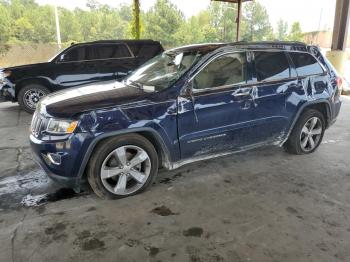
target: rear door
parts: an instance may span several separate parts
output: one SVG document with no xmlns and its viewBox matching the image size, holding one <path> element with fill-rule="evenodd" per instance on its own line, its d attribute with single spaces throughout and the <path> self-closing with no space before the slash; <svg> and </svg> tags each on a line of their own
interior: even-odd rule
<svg viewBox="0 0 350 262">
<path fill-rule="evenodd" d="M 126 44 L 122 43 L 101 43 L 93 46 L 95 54 L 95 62 L 98 68 L 99 77 L 102 81 L 115 80 L 120 80 L 132 72 L 137 66 L 137 62 L 134 56 Z"/>
<path fill-rule="evenodd" d="M 285 133 L 289 125 L 290 119 L 289 110 L 288 106 L 291 101 L 286 101 L 293 98 L 288 97 L 298 86 L 298 79 L 294 68 L 290 65 L 287 54 L 283 51 L 254 51 L 255 76 L 254 79 L 256 89 L 256 93 L 254 97 L 254 117 L 256 121 L 258 131 L 257 133 L 256 142 L 270 143 L 281 140 L 285 137 Z"/>
</svg>

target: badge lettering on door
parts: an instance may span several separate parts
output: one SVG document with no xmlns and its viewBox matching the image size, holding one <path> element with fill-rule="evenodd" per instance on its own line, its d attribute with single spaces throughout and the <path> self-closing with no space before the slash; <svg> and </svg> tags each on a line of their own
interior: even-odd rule
<svg viewBox="0 0 350 262">
<path fill-rule="evenodd" d="M 212 135 L 214 136 L 205 137 L 197 139 L 195 139 L 187 141 L 187 143 L 192 143 L 205 141 L 215 139 L 217 138 L 226 136 L 226 133 L 222 133 L 224 134 Z"/>
</svg>

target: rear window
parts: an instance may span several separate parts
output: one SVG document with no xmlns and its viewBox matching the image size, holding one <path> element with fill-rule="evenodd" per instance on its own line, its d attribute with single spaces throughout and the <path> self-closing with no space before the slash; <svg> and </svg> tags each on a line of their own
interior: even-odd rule
<svg viewBox="0 0 350 262">
<path fill-rule="evenodd" d="M 254 52 L 255 62 L 256 73 L 258 81 L 263 81 L 276 80 L 290 77 L 290 68 L 287 57 L 284 52 L 268 52 L 258 51 Z"/>
<path fill-rule="evenodd" d="M 295 65 L 298 76 L 304 76 L 317 74 L 321 74 L 324 72 L 322 68 L 315 58 L 311 55 L 307 53 L 299 53 L 291 52 L 290 55 L 294 64 Z"/>
<path fill-rule="evenodd" d="M 96 57 L 96 59 L 103 59 L 122 58 L 131 57 L 130 53 L 127 47 L 123 44 L 100 44 L 93 47 L 95 51 Z"/>
<path fill-rule="evenodd" d="M 128 45 L 136 57 L 149 57 L 149 58 L 153 57 L 158 54 L 162 51 L 162 49 L 160 45 L 156 43 L 153 44 L 149 43 L 145 44 L 137 43 L 129 43 Z"/>
</svg>

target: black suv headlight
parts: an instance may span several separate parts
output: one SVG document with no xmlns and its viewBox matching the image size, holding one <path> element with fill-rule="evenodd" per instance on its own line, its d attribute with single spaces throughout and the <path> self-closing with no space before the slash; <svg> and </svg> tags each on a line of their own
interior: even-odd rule
<svg viewBox="0 0 350 262">
<path fill-rule="evenodd" d="M 47 126 L 46 131 L 47 133 L 56 134 L 60 135 L 69 134 L 73 133 L 78 125 L 78 121 L 70 120 L 55 119 L 51 118 Z"/>
</svg>

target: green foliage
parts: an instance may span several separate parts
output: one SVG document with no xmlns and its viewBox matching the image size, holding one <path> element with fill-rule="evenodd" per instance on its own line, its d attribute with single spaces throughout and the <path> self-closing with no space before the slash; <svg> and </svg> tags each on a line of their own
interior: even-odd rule
<svg viewBox="0 0 350 262">
<path fill-rule="evenodd" d="M 243 8 L 242 31 L 241 36 L 242 40 L 251 41 L 271 40 L 274 38 L 273 34 L 273 30 L 271 26 L 267 12 L 264 6 L 263 6 L 257 1 L 253 1 L 248 3 L 245 3 Z"/>
<path fill-rule="evenodd" d="M 293 41 L 301 41 L 303 40 L 303 36 L 300 24 L 299 22 L 294 22 L 291 27 L 291 28 L 290 32 L 288 36 L 288 40 Z"/>
<path fill-rule="evenodd" d="M 144 18 L 144 32 L 143 37 L 157 40 L 161 40 L 163 45 L 166 47 L 175 46 L 179 44 L 178 38 L 176 38 L 176 34 L 179 29 L 183 24 L 185 20 L 183 13 L 173 4 L 168 0 L 157 0 L 154 6 L 150 8 L 150 10 L 145 13 Z"/>
<path fill-rule="evenodd" d="M 276 36 L 277 40 L 278 40 L 282 41 L 287 39 L 288 35 L 288 23 L 285 21 L 281 19 L 277 22 L 277 31 Z"/>
<path fill-rule="evenodd" d="M 102 5 L 98 0 L 87 0 L 87 10 L 78 9 L 70 10 L 60 7 L 58 8 L 61 34 L 63 45 L 78 42 L 108 39 L 149 38 L 161 41 L 166 48 L 186 44 L 210 42 L 231 42 L 236 40 L 236 27 L 237 5 L 220 2 L 211 2 L 207 9 L 187 19 L 181 11 L 169 0 L 159 0 L 146 12 L 140 11 L 140 3 L 147 0 L 133 0 L 133 5 L 122 5 L 117 8 L 113 8 L 107 5 Z M 23 43 L 56 43 L 56 28 L 53 5 L 39 5 L 33 0 L 0 0 L 0 44 Z M 242 40 L 270 40 L 274 38 L 273 32 L 266 9 L 256 0 L 243 4 L 241 35 Z M 302 35 L 299 23 L 294 23 L 287 35 L 288 25 L 281 19 L 277 25 L 276 37 L 281 40 L 287 39 L 294 40 L 302 40 Z M 140 23 L 140 31 L 137 30 L 137 23 Z"/>
</svg>

